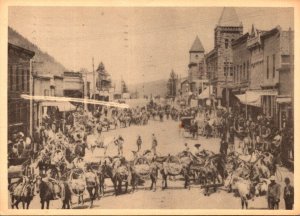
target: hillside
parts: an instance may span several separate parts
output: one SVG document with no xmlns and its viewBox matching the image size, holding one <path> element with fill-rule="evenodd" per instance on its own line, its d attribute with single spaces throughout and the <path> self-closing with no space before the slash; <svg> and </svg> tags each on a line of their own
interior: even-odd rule
<svg viewBox="0 0 300 216">
<path fill-rule="evenodd" d="M 35 52 L 35 56 L 34 58 L 36 62 L 43 62 L 34 64 L 34 71 L 45 74 L 62 75 L 65 70 L 66 72 L 66 68 L 63 65 L 56 61 L 53 57 L 39 49 L 36 45 L 32 43 L 27 39 L 10 27 L 8 27 L 8 42 L 13 44 L 24 48 Z"/>
<path fill-rule="evenodd" d="M 157 80 L 159 81 L 144 82 L 146 83 L 130 84 L 129 83 L 128 88 L 130 92 L 135 92 L 137 89 L 137 93 L 138 91 L 140 97 L 144 94 L 150 96 L 151 94 L 154 96 L 158 95 L 163 96 L 165 96 L 167 93 L 167 80 Z M 144 85 L 144 89 L 143 87 Z"/>
</svg>

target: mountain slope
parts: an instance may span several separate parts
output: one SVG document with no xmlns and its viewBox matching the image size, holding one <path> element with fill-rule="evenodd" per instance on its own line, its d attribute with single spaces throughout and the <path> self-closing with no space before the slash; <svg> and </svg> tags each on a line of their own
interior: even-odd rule
<svg viewBox="0 0 300 216">
<path fill-rule="evenodd" d="M 53 57 L 39 49 L 39 47 L 32 43 L 16 31 L 10 27 L 8 27 L 8 42 L 10 43 L 24 48 L 35 52 L 35 56 L 34 58 L 36 62 L 43 62 L 41 63 L 36 63 L 33 65 L 34 69 L 34 71 L 39 73 L 41 74 L 45 74 L 62 75 L 65 70 L 66 72 L 66 68 L 60 63 L 56 61 Z"/>
<path fill-rule="evenodd" d="M 165 96 L 167 93 L 167 80 L 156 80 L 158 81 L 153 81 L 142 83 L 134 84 L 130 84 L 129 83 L 128 88 L 130 92 L 134 92 L 136 91 L 138 92 L 140 97 L 142 97 L 142 95 L 146 95 L 150 96 L 152 93 L 152 96 L 160 95 L 161 96 Z"/>
</svg>

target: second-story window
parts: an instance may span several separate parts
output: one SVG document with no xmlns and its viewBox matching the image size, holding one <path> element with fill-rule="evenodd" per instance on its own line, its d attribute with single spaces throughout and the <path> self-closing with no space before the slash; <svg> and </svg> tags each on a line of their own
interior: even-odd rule
<svg viewBox="0 0 300 216">
<path fill-rule="evenodd" d="M 229 43 L 228 39 L 225 39 L 225 47 L 227 50 Z"/>
<path fill-rule="evenodd" d="M 246 78 L 246 72 L 245 61 L 243 64 L 243 80 L 247 79 Z"/>
<path fill-rule="evenodd" d="M 269 56 L 267 56 L 267 80 L 269 77 Z"/>
<path fill-rule="evenodd" d="M 26 70 L 22 69 L 21 82 L 21 86 L 22 86 L 21 90 L 24 91 L 25 89 L 25 71 Z"/>
<path fill-rule="evenodd" d="M 27 91 L 30 91 L 30 73 L 28 69 L 26 72 L 27 80 L 26 84 L 27 86 Z"/>
<path fill-rule="evenodd" d="M 273 78 L 275 78 L 275 61 L 276 57 L 275 59 L 275 54 L 273 54 Z"/>
<path fill-rule="evenodd" d="M 13 77 L 14 79 L 13 74 L 14 74 L 12 66 L 10 66 L 9 69 L 10 82 L 9 86 L 10 84 L 10 90 L 11 90 L 15 89 L 13 88 L 14 82 L 14 81 Z"/>
<path fill-rule="evenodd" d="M 250 68 L 249 59 L 247 62 L 247 81 L 249 81 L 250 75 L 249 76 L 250 72 Z"/>
<path fill-rule="evenodd" d="M 19 68 L 17 66 L 16 71 L 16 75 L 15 73 L 16 79 L 16 91 L 19 91 L 19 86 L 20 88 L 19 84 L 20 86 L 19 80 L 20 76 L 19 72 Z"/>
</svg>

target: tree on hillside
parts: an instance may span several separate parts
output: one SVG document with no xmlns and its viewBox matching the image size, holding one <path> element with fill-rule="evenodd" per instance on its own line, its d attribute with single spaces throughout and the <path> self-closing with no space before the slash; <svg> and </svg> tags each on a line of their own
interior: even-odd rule
<svg viewBox="0 0 300 216">
<path fill-rule="evenodd" d="M 167 96 L 170 97 L 174 97 L 172 98 L 176 97 L 177 87 L 178 79 L 178 75 L 176 74 L 175 73 L 173 69 L 172 70 L 170 74 L 170 78 L 168 79 L 167 86 Z"/>
</svg>

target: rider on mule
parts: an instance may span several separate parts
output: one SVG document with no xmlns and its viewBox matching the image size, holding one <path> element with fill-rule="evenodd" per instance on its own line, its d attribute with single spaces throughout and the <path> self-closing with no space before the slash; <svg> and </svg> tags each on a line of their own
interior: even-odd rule
<svg viewBox="0 0 300 216">
<path fill-rule="evenodd" d="M 53 197 L 54 201 L 55 200 L 59 198 L 55 190 L 55 184 L 57 184 L 57 181 L 54 179 L 50 177 L 51 173 L 50 169 L 49 172 L 48 170 L 45 176 L 44 174 L 44 178 L 43 176 L 42 181 L 43 181 L 48 184 L 48 185 L 51 190 Z"/>
</svg>

